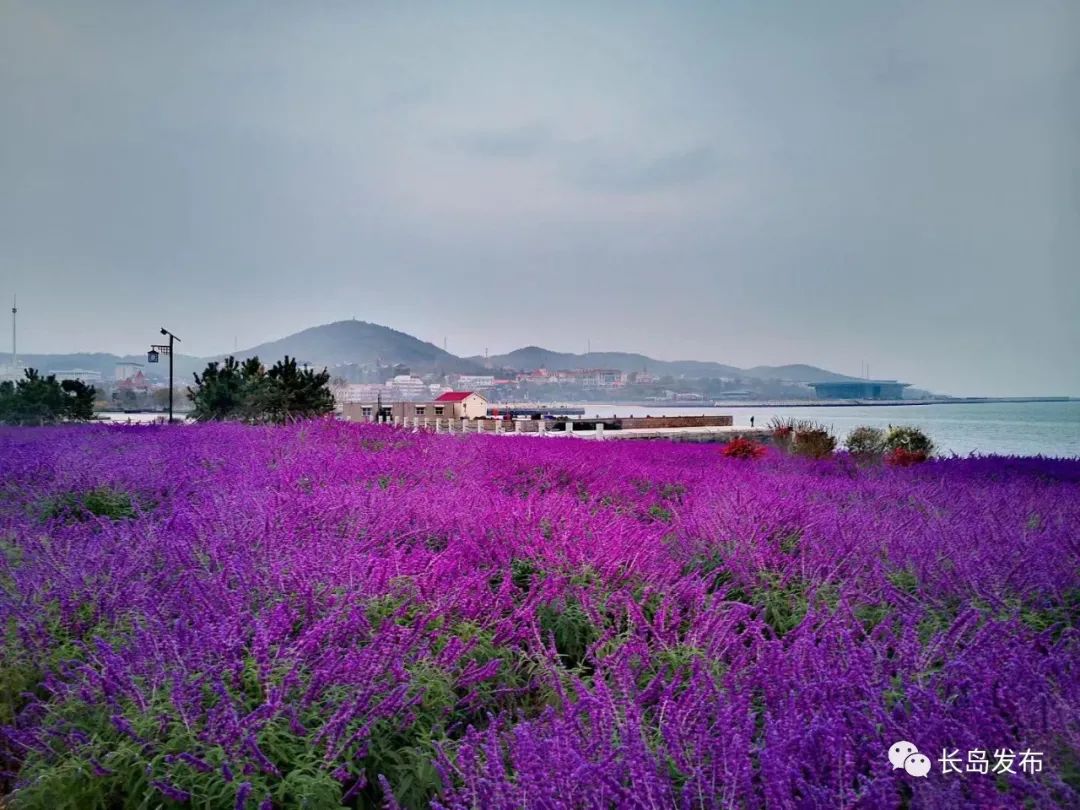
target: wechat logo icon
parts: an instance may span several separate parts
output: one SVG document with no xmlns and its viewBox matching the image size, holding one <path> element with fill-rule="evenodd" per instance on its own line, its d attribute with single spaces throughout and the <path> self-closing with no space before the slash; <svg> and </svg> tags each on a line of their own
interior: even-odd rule
<svg viewBox="0 0 1080 810">
<path fill-rule="evenodd" d="M 932 767 L 929 758 L 919 752 L 917 748 L 913 743 L 906 741 L 898 741 L 891 746 L 888 753 L 889 760 L 894 769 L 904 769 L 907 774 L 914 777 L 926 777 Z"/>
</svg>

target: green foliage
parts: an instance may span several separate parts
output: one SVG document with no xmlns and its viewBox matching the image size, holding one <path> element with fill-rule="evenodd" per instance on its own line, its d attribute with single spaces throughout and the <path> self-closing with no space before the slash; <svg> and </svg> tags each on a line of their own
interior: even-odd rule
<svg viewBox="0 0 1080 810">
<path fill-rule="evenodd" d="M 890 615 L 890 607 L 888 603 L 884 602 L 877 602 L 873 603 L 864 603 L 857 605 L 854 609 L 854 614 L 863 626 L 866 633 L 870 633 Z"/>
<path fill-rule="evenodd" d="M 219 748 L 208 748 L 174 712 L 166 699 L 161 699 L 142 712 L 129 705 L 122 716 L 137 737 L 155 740 L 156 755 L 148 758 L 144 746 L 116 728 L 105 708 L 75 701 L 57 710 L 86 732 L 87 742 L 65 750 L 62 757 L 43 757 L 39 751 L 29 754 L 20 771 L 26 785 L 15 794 L 15 807 L 81 810 L 87 808 L 135 810 L 150 807 L 182 807 L 210 808 L 235 806 L 240 780 L 229 781 L 220 769 L 226 754 Z M 270 794 L 278 807 L 339 807 L 343 786 L 324 768 L 323 753 L 310 738 L 292 733 L 283 721 L 268 723 L 255 738 L 261 752 L 282 774 L 280 778 L 256 771 L 247 777 L 255 789 L 247 806 L 253 806 L 259 796 Z M 166 798 L 154 784 L 158 780 L 190 795 L 190 802 L 183 804 Z M 180 754 L 193 754 L 205 764 L 202 768 L 170 760 Z"/>
<path fill-rule="evenodd" d="M 811 607 L 835 609 L 839 601 L 839 596 L 835 587 L 829 584 L 817 586 L 797 576 L 786 581 L 776 572 L 761 571 L 758 576 L 759 584 L 749 589 L 749 593 L 741 587 L 729 589 L 725 594 L 725 601 L 740 601 L 753 606 L 754 610 L 749 616 L 753 619 L 760 619 L 770 628 L 777 638 L 782 638 L 801 624 Z"/>
<path fill-rule="evenodd" d="M 96 393 L 95 388 L 76 380 L 57 381 L 54 375 L 44 377 L 35 369 L 26 369 L 25 378 L 15 383 L 8 381 L 0 383 L 0 424 L 19 425 L 42 425 L 68 421 L 85 421 L 93 418 L 93 406 Z"/>
<path fill-rule="evenodd" d="M 755 589 L 751 602 L 761 608 L 761 617 L 773 630 L 778 638 L 787 634 L 801 623 L 806 614 L 809 604 L 806 584 L 797 580 L 785 585 L 777 579 L 769 580 L 763 574 L 766 584 L 762 587 Z"/>
<path fill-rule="evenodd" d="M 861 426 L 853 429 L 845 439 L 845 447 L 849 453 L 861 460 L 870 460 L 879 458 L 883 455 L 885 447 L 885 432 L 878 428 L 867 426 Z"/>
<path fill-rule="evenodd" d="M 599 636 L 599 632 L 583 608 L 575 599 L 568 597 L 562 606 L 551 604 L 540 606 L 537 610 L 540 628 L 545 637 L 553 637 L 557 651 L 568 668 L 578 667 L 585 663 L 588 648 Z"/>
<path fill-rule="evenodd" d="M 884 440 L 884 452 L 889 453 L 899 450 L 927 457 L 933 453 L 934 445 L 931 439 L 919 428 L 911 426 L 890 426 Z"/>
<path fill-rule="evenodd" d="M 649 507 L 648 514 L 651 520 L 662 522 L 670 522 L 673 518 L 673 512 L 660 504 L 654 504 Z"/>
<path fill-rule="evenodd" d="M 535 562 L 530 559 L 514 558 L 511 562 L 511 576 L 513 584 L 519 589 L 525 591 L 530 590 L 534 579 L 538 572 Z"/>
<path fill-rule="evenodd" d="M 1043 633 L 1047 631 L 1055 642 L 1067 631 L 1080 625 L 1080 587 L 1074 587 L 1067 590 L 1057 599 L 1047 598 L 1044 604 L 1038 607 L 1024 606 L 1018 599 L 1016 607 L 1022 622 L 1036 632 Z"/>
<path fill-rule="evenodd" d="M 135 506 L 129 493 L 102 486 L 81 493 L 71 492 L 46 499 L 41 503 L 41 516 L 45 519 L 64 517 L 84 520 L 90 515 L 117 520 L 135 517 Z"/>
<path fill-rule="evenodd" d="M 194 406 L 192 417 L 199 421 L 225 420 L 238 414 L 245 400 L 245 389 L 247 381 L 234 357 L 230 356 L 220 365 L 216 362 L 209 363 L 202 376 L 194 374 L 195 388 L 188 388 L 188 395 Z"/>
<path fill-rule="evenodd" d="M 896 588 L 901 591 L 910 595 L 914 595 L 918 593 L 919 589 L 919 581 L 915 572 L 908 568 L 891 571 L 887 576 L 888 581 Z"/>
<path fill-rule="evenodd" d="M 325 370 L 318 372 L 300 368 L 295 359 L 287 356 L 267 371 L 256 356 L 240 363 L 230 355 L 222 363 L 210 362 L 202 374 L 194 374 L 195 385 L 187 390 L 193 405 L 193 417 L 198 421 L 217 421 L 228 420 L 258 423 L 284 424 L 295 420 L 321 416 L 333 411 L 334 403 L 328 384 L 331 375 Z"/>
</svg>

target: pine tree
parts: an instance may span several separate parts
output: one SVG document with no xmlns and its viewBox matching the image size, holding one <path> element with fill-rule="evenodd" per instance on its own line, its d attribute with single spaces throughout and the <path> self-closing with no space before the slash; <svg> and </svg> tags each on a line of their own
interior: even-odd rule
<svg viewBox="0 0 1080 810">
<path fill-rule="evenodd" d="M 189 397 L 194 405 L 194 418 L 200 421 L 219 420 L 234 420 L 252 423 L 285 423 L 299 419 L 318 417 L 332 412 L 334 405 L 333 396 L 328 386 L 330 375 L 326 370 L 316 373 L 309 369 L 300 369 L 295 359 L 287 356 L 267 371 L 256 356 L 239 364 L 231 355 L 220 364 L 211 362 L 202 375 L 195 374 L 195 386 L 189 389 Z"/>
<path fill-rule="evenodd" d="M 35 369 L 26 369 L 25 377 L 14 384 L 7 382 L 0 385 L 0 423 L 16 425 L 43 425 L 66 421 L 87 420 L 93 418 L 93 405 L 96 389 L 76 380 L 57 381 L 54 374 L 44 377 Z"/>
</svg>

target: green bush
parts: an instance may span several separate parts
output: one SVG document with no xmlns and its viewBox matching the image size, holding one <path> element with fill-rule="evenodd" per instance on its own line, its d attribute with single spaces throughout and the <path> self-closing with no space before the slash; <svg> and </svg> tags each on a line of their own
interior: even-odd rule
<svg viewBox="0 0 1080 810">
<path fill-rule="evenodd" d="M 861 426 L 853 429 L 846 438 L 845 445 L 848 452 L 854 456 L 864 459 L 872 459 L 879 458 L 883 455 L 885 448 L 885 432 L 878 428 L 867 426 Z"/>
<path fill-rule="evenodd" d="M 929 457 L 934 452 L 934 445 L 931 439 L 920 429 L 912 426 L 890 426 L 884 440 L 883 452 L 891 454 L 898 450 L 902 450 L 906 453 L 924 457 Z"/>
</svg>

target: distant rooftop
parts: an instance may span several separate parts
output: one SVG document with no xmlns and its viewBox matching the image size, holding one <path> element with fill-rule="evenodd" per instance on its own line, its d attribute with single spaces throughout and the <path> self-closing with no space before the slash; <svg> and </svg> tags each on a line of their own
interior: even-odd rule
<svg viewBox="0 0 1080 810">
<path fill-rule="evenodd" d="M 869 399 L 873 400 L 902 399 L 904 390 L 909 384 L 891 380 L 857 380 L 815 382 L 809 383 L 819 399 Z"/>
<path fill-rule="evenodd" d="M 459 402 L 463 401 L 475 393 L 471 391 L 449 391 L 440 395 L 435 401 L 438 402 Z"/>
<path fill-rule="evenodd" d="M 819 386 L 848 385 L 852 386 L 859 385 L 894 385 L 909 386 L 912 384 L 899 382 L 896 380 L 872 379 L 856 379 L 852 380 L 827 381 L 811 382 L 806 383 L 813 387 Z"/>
</svg>

